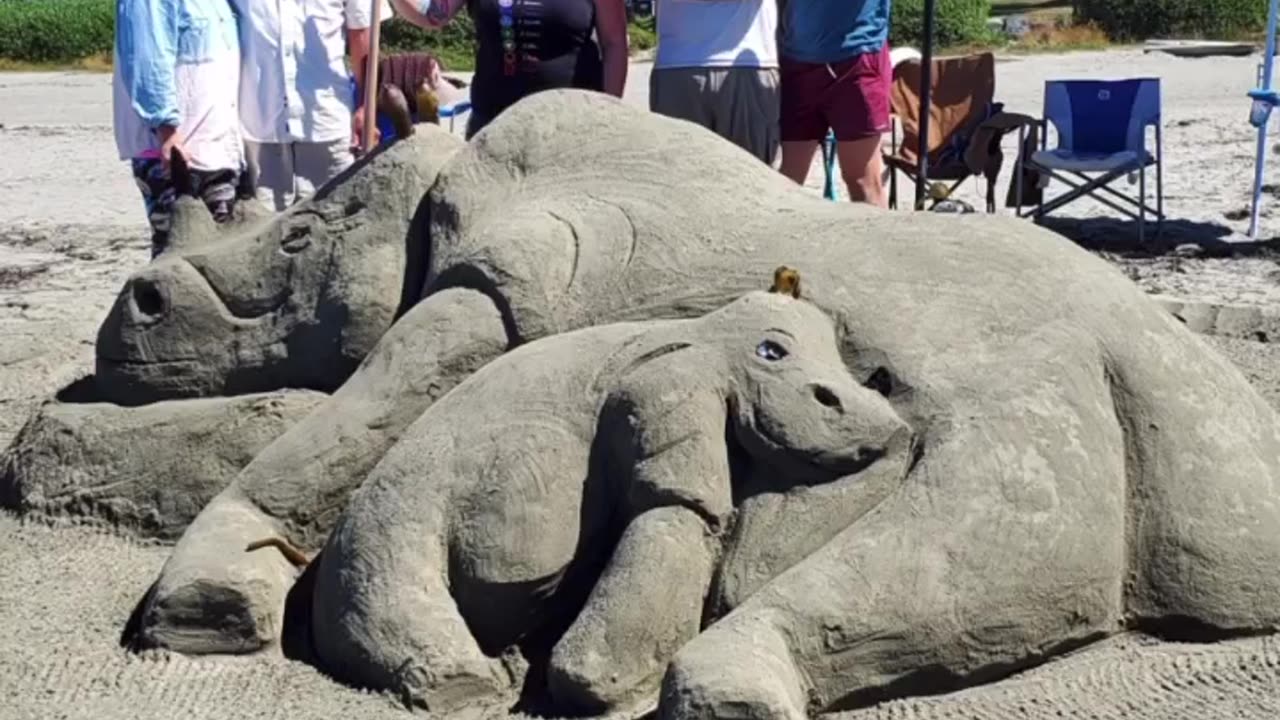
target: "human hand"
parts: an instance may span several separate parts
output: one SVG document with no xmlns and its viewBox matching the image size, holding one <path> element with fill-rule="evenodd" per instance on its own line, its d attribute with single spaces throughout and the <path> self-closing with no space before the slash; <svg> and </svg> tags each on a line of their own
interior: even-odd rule
<svg viewBox="0 0 1280 720">
<path fill-rule="evenodd" d="M 161 157 L 163 165 L 167 171 L 173 153 L 176 149 L 185 161 L 190 162 L 190 158 L 184 144 L 184 138 L 175 126 L 162 126 L 156 129 L 156 134 L 161 143 Z"/>
<path fill-rule="evenodd" d="M 352 117 L 352 137 L 351 141 L 353 150 L 358 153 L 363 151 L 364 147 L 363 141 L 364 135 L 365 112 L 362 105 L 354 111 Z M 372 145 L 376 145 L 380 140 L 380 132 L 376 125 L 371 129 L 372 135 Z"/>
</svg>

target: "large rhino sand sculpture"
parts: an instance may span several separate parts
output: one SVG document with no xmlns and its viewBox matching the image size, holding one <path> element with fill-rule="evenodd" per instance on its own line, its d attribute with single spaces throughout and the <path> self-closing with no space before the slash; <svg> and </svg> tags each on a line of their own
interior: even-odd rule
<svg viewBox="0 0 1280 720">
<path fill-rule="evenodd" d="M 412 424 L 354 495 L 318 558 L 311 600 L 312 648 L 322 668 L 353 684 L 395 691 L 410 704 L 447 714 L 471 703 L 510 705 L 520 688 L 503 657 L 506 649 L 543 632 L 565 610 L 572 612 L 569 630 L 559 629 L 546 665 L 550 697 L 557 707 L 583 712 L 615 711 L 654 694 L 672 654 L 697 633 L 724 531 L 749 484 L 748 474 L 810 485 L 852 475 L 884 459 L 896 465 L 899 477 L 909 457 L 910 430 L 881 395 L 854 380 L 840 358 L 834 328 L 823 313 L 802 300 L 758 291 L 700 319 L 611 324 L 552 336 L 525 345 L 490 363 L 449 392 Z"/>
<path fill-rule="evenodd" d="M 791 717 L 944 686 L 976 683 L 1127 628 L 1198 639 L 1274 630 L 1280 618 L 1280 427 L 1275 413 L 1228 362 L 1210 350 L 1109 265 L 1051 233 L 1011 218 L 894 213 L 819 200 L 701 128 L 635 110 L 603 96 L 568 91 L 541 93 L 517 104 L 463 148 L 431 143 L 430 133 L 386 151 L 384 159 L 423 153 L 439 173 L 422 207 L 423 299 L 396 319 L 388 300 L 420 280 L 402 252 L 375 259 L 361 244 L 379 242 L 360 222 L 281 220 L 225 238 L 204 252 L 182 251 L 131 280 L 99 340 L 105 370 L 127 355 L 129 397 L 341 385 L 329 400 L 263 451 L 190 525 L 144 604 L 137 641 L 191 652 L 252 651 L 277 638 L 294 569 L 274 552 L 243 553 L 246 544 L 276 532 L 309 550 L 320 547 L 350 495 L 411 422 L 462 379 L 511 347 L 568 330 L 620 321 L 699 316 L 760 285 L 762 276 L 781 263 L 800 267 L 807 296 L 839 324 L 842 356 L 852 375 L 881 390 L 919 437 L 918 456 L 902 483 L 851 477 L 817 487 L 755 494 L 740 505 L 707 605 L 706 629 L 680 649 L 664 680 L 661 711 L 665 717 Z M 399 192 L 374 158 L 345 181 Z M 311 243 L 286 263 L 274 257 L 305 238 Z M 307 252 L 324 272 L 292 272 Z M 129 298 L 141 298 L 153 312 L 133 313 Z M 374 208 L 369 192 L 348 196 Z"/>
</svg>

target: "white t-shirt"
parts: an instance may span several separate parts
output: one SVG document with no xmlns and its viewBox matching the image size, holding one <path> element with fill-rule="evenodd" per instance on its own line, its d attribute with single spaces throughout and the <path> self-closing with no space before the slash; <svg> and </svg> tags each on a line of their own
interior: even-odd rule
<svg viewBox="0 0 1280 720">
<path fill-rule="evenodd" d="M 372 25 L 373 0 L 231 0 L 239 18 L 242 60 L 240 104 L 244 135 L 249 140 L 269 143 L 302 142 L 328 143 L 351 138 L 352 89 L 344 60 L 346 29 L 365 29 Z M 382 0 L 381 18 L 384 22 L 393 16 L 387 0 Z"/>
<path fill-rule="evenodd" d="M 654 67 L 658 69 L 684 67 L 747 67 L 776 68 L 778 64 L 777 41 L 778 14 L 776 0 L 658 0 L 655 8 L 658 42 Z"/>
</svg>

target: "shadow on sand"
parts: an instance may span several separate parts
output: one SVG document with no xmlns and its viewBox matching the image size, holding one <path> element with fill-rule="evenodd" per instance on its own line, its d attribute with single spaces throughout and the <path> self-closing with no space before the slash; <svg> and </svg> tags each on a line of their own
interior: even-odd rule
<svg viewBox="0 0 1280 720">
<path fill-rule="evenodd" d="M 1042 226 L 1064 236 L 1088 250 L 1133 259 L 1168 257 L 1174 256 L 1208 258 L 1280 257 L 1280 238 L 1260 239 L 1256 241 L 1244 240 L 1229 227 L 1219 223 L 1178 219 L 1169 219 L 1164 222 L 1162 234 L 1157 238 L 1155 222 L 1147 221 L 1145 245 L 1139 242 L 1138 223 L 1132 220 L 1104 217 L 1079 218 L 1047 217 L 1041 221 Z"/>
</svg>

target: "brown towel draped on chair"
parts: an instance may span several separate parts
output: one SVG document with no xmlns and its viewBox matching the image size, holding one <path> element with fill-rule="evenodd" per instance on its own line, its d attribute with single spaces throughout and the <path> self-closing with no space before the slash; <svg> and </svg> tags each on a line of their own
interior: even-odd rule
<svg viewBox="0 0 1280 720">
<path fill-rule="evenodd" d="M 964 56 L 935 58 L 932 63 L 931 95 L 927 181 L 941 180 L 953 182 L 944 194 L 932 195 L 935 203 L 947 197 L 967 178 L 981 176 L 987 180 L 987 212 L 995 212 L 995 184 L 1004 162 L 1000 144 L 1004 135 L 1023 126 L 1036 127 L 1036 120 L 1030 116 L 1003 112 L 1003 104 L 995 102 L 995 58 L 990 52 Z M 892 111 L 902 129 L 902 140 L 898 142 L 895 128 L 893 144 L 885 159 L 887 166 L 905 173 L 914 180 L 918 174 L 919 127 L 921 104 L 919 92 L 923 66 L 918 59 L 901 62 L 895 70 L 891 96 Z M 897 206 L 897 182 L 893 176 L 890 189 L 891 206 Z"/>
</svg>

